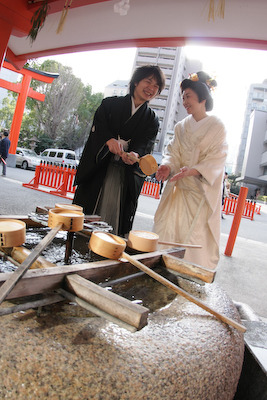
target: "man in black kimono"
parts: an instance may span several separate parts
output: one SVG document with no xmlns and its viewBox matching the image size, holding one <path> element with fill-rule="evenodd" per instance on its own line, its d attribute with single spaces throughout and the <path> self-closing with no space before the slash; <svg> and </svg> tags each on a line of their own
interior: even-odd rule
<svg viewBox="0 0 267 400">
<path fill-rule="evenodd" d="M 95 114 L 92 128 L 79 164 L 74 184 L 77 185 L 73 203 L 82 206 L 85 214 L 100 214 L 102 219 L 111 225 L 115 234 L 125 237 L 131 229 L 139 197 L 145 177 L 138 165 L 130 156 L 141 157 L 151 152 L 157 135 L 159 125 L 158 118 L 152 109 L 148 106 L 148 102 L 163 90 L 165 83 L 165 77 L 158 66 L 144 66 L 136 69 L 130 81 L 130 93 L 124 97 L 110 97 L 104 99 Z"/>
</svg>

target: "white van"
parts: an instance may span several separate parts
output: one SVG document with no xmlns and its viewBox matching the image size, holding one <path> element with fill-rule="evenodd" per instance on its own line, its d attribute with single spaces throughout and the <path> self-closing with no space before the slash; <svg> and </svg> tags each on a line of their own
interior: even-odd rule
<svg viewBox="0 0 267 400">
<path fill-rule="evenodd" d="M 48 162 L 51 162 L 56 165 L 71 166 L 75 166 L 76 168 L 78 164 L 78 160 L 76 158 L 75 152 L 71 150 L 61 149 L 45 149 L 40 155 L 41 160 Z"/>
</svg>

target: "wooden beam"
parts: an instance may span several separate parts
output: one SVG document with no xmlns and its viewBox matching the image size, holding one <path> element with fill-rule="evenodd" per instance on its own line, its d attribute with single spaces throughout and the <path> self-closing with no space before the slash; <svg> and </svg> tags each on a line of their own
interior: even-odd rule
<svg viewBox="0 0 267 400">
<path fill-rule="evenodd" d="M 163 261 L 167 269 L 171 269 L 171 272 L 175 272 L 182 277 L 188 279 L 198 282 L 203 284 L 203 282 L 208 283 L 212 283 L 214 280 L 216 272 L 208 269 L 196 264 L 187 262 L 170 254 L 163 254 Z"/>
<path fill-rule="evenodd" d="M 136 273 L 138 269 L 128 262 L 122 262 L 115 260 L 105 260 L 101 261 L 79 264 L 59 266 L 54 268 L 31 270 L 27 271 L 26 273 L 7 296 L 7 299 L 17 298 L 37 294 L 45 293 L 64 286 L 64 279 L 69 274 L 77 274 L 96 283 L 103 282 L 107 279 L 115 279 L 128 274 Z M 166 250 L 163 250 L 150 253 L 141 254 L 133 256 L 135 259 L 139 260 L 149 267 L 153 267 L 159 264 L 162 264 L 162 254 L 166 253 Z M 11 276 L 12 272 L 10 273 L 0 273 L 0 287 Z M 184 254 L 184 249 L 171 250 L 171 254 L 182 257 Z"/>
<path fill-rule="evenodd" d="M 22 68 L 18 70 L 10 63 L 6 61 L 4 61 L 3 67 L 12 71 L 20 74 L 24 76 L 30 76 L 32 79 L 40 81 L 46 83 L 52 83 L 55 79 L 59 77 L 59 73 L 54 73 L 37 70 L 29 67 L 25 68 Z"/>
<path fill-rule="evenodd" d="M 76 274 L 66 276 L 67 287 L 77 296 L 97 308 L 134 327 L 139 330 L 147 325 L 147 321 L 149 310 L 141 305 L 133 303 L 129 300 L 97 285 L 87 280 Z"/>
<path fill-rule="evenodd" d="M 5 20 L 1 18 L 0 19 L 0 38 L 1 36 L 0 45 L 0 71 L 3 65 L 7 50 L 7 47 L 11 33 L 12 29 L 12 25 Z M 1 12 L 0 15 L 2 15 Z"/>
<path fill-rule="evenodd" d="M 66 298 L 58 294 L 52 294 L 42 299 L 31 301 L 4 308 L 5 307 L 0 307 L 0 316 L 7 315 L 35 308 L 38 308 L 46 305 L 50 305 L 55 303 L 64 301 L 65 299 Z"/>
<path fill-rule="evenodd" d="M 9 261 L 13 263 L 16 267 L 20 266 L 31 253 L 31 250 L 30 250 L 23 246 L 17 246 L 10 248 L 0 247 L 0 255 L 3 255 L 2 254 L 7 256 Z M 31 266 L 30 269 L 45 268 L 52 268 L 56 267 L 56 264 L 54 264 L 45 259 L 46 258 L 40 255 L 36 260 Z"/>
<path fill-rule="evenodd" d="M 9 22 L 8 23 L 12 26 L 12 30 L 16 32 L 20 32 L 21 35 L 26 36 L 31 28 L 32 24 L 31 25 L 31 20 L 33 13 L 33 11 L 28 10 L 27 4 L 26 4 L 25 0 L 0 0 L 0 14 L 4 20 Z"/>
<path fill-rule="evenodd" d="M 67 299 L 73 302 L 85 309 L 98 316 L 104 318 L 109 321 L 118 325 L 123 328 L 128 330 L 133 333 L 137 331 L 137 328 L 122 321 L 92 305 L 85 301 L 71 293 L 66 291 L 66 290 L 60 288 L 56 291 L 61 295 L 63 296 Z"/>
<path fill-rule="evenodd" d="M 8 82 L 8 81 L 1 79 L 0 80 L 0 87 L 18 93 L 22 92 L 21 91 L 21 87 L 22 87 L 21 83 Z M 36 100 L 41 101 L 43 102 L 45 99 L 45 94 L 34 91 L 32 88 L 29 88 L 28 95 L 28 97 L 30 97 Z"/>
<path fill-rule="evenodd" d="M 17 71 L 15 72 L 18 72 L 18 70 L 22 69 L 26 62 L 27 62 L 27 58 L 23 58 L 22 56 L 19 61 L 16 55 L 15 55 L 9 47 L 7 47 L 6 55 L 6 59 Z"/>
<path fill-rule="evenodd" d="M 15 271 L 11 273 L 10 277 L 6 280 L 0 288 L 0 304 L 6 299 L 8 295 L 25 274 L 36 259 L 40 256 L 42 252 L 52 241 L 56 235 L 63 227 L 63 223 L 58 223 L 37 245 L 30 253 L 29 255 L 23 262 Z"/>
</svg>

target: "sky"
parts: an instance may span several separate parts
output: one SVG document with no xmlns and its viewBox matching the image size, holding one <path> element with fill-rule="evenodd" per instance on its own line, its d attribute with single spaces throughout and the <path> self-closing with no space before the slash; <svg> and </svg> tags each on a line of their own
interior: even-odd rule
<svg viewBox="0 0 267 400">
<path fill-rule="evenodd" d="M 100 92 L 104 92 L 105 87 L 116 80 L 127 80 L 131 77 L 136 53 L 136 48 L 127 48 L 123 49 L 100 50 L 52 56 L 38 59 L 41 62 L 46 59 L 53 59 L 65 65 L 72 67 L 74 75 L 80 78 L 84 84 L 90 84 L 94 93 Z"/>
<path fill-rule="evenodd" d="M 214 101 L 214 107 L 212 114 L 216 115 L 222 120 L 225 125 L 227 133 L 227 140 L 229 144 L 229 159 L 233 160 L 236 156 L 241 136 L 247 97 L 249 86 L 253 83 L 262 83 L 264 79 L 267 79 L 267 51 L 240 49 L 222 48 L 199 46 L 186 46 L 185 49 L 187 56 L 192 59 L 197 59 L 201 61 L 203 65 L 202 69 L 217 80 L 218 86 L 213 93 Z M 80 78 L 84 84 L 91 84 L 93 93 L 100 92 L 104 92 L 104 87 L 116 80 L 127 80 L 131 78 L 136 52 L 136 48 L 128 48 L 126 49 L 102 50 L 54 56 L 49 57 L 49 59 L 54 59 L 65 65 L 72 67 L 74 75 Z M 45 59 L 40 58 L 40 62 Z"/>
</svg>

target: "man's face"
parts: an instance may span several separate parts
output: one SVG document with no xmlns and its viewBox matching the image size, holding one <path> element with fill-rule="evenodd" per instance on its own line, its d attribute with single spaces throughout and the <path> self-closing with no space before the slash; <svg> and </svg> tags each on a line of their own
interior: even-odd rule
<svg viewBox="0 0 267 400">
<path fill-rule="evenodd" d="M 154 77 L 150 75 L 150 77 L 145 78 L 140 81 L 136 84 L 134 92 L 134 99 L 140 104 L 141 104 L 152 99 L 157 95 L 159 91 L 159 87 L 158 83 Z"/>
</svg>

